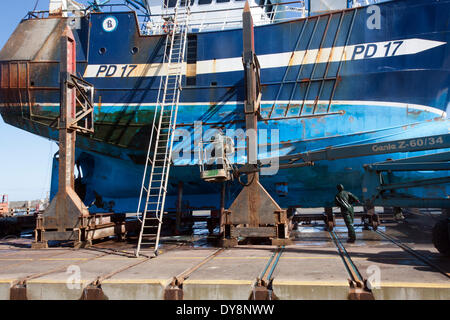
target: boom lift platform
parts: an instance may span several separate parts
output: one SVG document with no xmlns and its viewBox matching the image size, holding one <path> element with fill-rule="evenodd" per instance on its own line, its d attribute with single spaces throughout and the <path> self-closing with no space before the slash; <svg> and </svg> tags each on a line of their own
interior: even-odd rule
<svg viewBox="0 0 450 320">
<path fill-rule="evenodd" d="M 437 198 L 415 197 L 407 193 L 407 189 L 436 185 L 445 185 L 450 183 L 450 175 L 428 179 L 407 181 L 394 181 L 392 176 L 393 172 L 436 171 L 450 171 L 450 134 L 442 134 L 415 138 L 339 147 L 329 147 L 324 149 L 280 157 L 279 159 L 281 168 L 300 165 L 325 160 L 329 161 L 357 157 L 431 150 L 443 150 L 433 154 L 405 158 L 400 160 L 391 160 L 365 165 L 362 186 L 364 205 L 367 213 L 361 217 L 366 220 L 375 230 L 380 222 L 380 217 L 374 211 L 374 206 L 401 208 L 441 208 L 445 218 L 437 223 L 433 231 L 433 243 L 441 253 L 450 254 L 450 217 L 449 213 L 450 203 L 450 198 L 446 197 Z M 326 212 L 323 218 L 330 230 L 335 226 L 335 217 L 330 207 Z M 307 219 L 314 220 L 313 216 Z"/>
<path fill-rule="evenodd" d="M 201 179 L 207 182 L 225 182 L 233 179 L 233 167 L 227 155 L 234 153 L 234 143 L 232 139 L 222 134 L 218 134 L 210 139 L 214 140 L 209 146 L 212 148 L 203 148 L 206 142 L 200 141 L 199 146 L 199 157 L 200 175 Z"/>
<path fill-rule="evenodd" d="M 233 171 L 233 175 L 247 174 L 249 181 L 228 210 L 223 210 L 221 229 L 224 246 L 236 246 L 238 237 L 253 238 L 270 238 L 273 244 L 283 245 L 289 242 L 291 220 L 287 216 L 287 211 L 280 208 L 259 182 L 259 171 L 267 165 L 272 165 L 272 159 L 265 159 L 263 164 L 257 160 L 257 124 L 261 95 L 259 79 L 259 65 L 254 50 L 253 22 L 246 4 L 243 15 L 243 57 L 246 91 L 245 114 L 247 131 L 255 130 L 253 138 L 247 133 L 247 164 L 237 170 L 230 168 L 223 145 L 219 142 L 219 149 L 223 151 L 213 160 L 222 160 L 223 166 L 219 168 L 205 168 L 200 156 L 200 166 L 201 178 L 208 182 L 220 182 L 232 180 L 227 171 Z M 450 151 L 445 150 L 440 153 L 364 165 L 363 193 L 365 213 L 362 217 L 366 224 L 376 229 L 380 223 L 380 217 L 375 213 L 374 206 L 401 208 L 409 207 L 440 208 L 450 208 L 450 201 L 449 197 L 435 198 L 418 198 L 404 193 L 405 189 L 441 184 L 449 184 L 450 176 L 414 181 L 394 181 L 392 173 L 398 171 L 450 171 Z M 387 154 L 446 149 L 450 149 L 450 134 L 439 135 L 340 147 L 329 147 L 324 149 L 279 157 L 276 161 L 280 169 L 286 169 L 313 165 L 317 161 L 342 159 Z M 440 251 L 450 251 L 450 233 L 438 231 L 445 236 L 434 236 L 436 247 L 444 247 Z M 331 208 L 325 208 L 325 214 L 317 219 L 310 216 L 306 219 L 313 220 L 323 219 L 331 232 L 335 224 L 335 216 Z M 440 225 L 439 230 L 446 229 L 450 217 Z"/>
</svg>

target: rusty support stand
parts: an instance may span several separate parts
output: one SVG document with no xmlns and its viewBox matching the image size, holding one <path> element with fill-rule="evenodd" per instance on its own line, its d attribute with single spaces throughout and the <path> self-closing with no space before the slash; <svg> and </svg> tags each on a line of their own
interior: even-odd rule
<svg viewBox="0 0 450 320">
<path fill-rule="evenodd" d="M 108 300 L 103 291 L 101 287 L 101 286 L 92 285 L 88 285 L 83 291 L 83 293 L 81 299 L 82 300 Z"/>
<path fill-rule="evenodd" d="M 350 289 L 349 292 L 348 299 L 351 300 L 375 300 L 373 293 L 371 291 L 367 290 L 365 285 L 358 281 L 358 282 L 353 281 L 349 280 Z"/>
<path fill-rule="evenodd" d="M 181 229 L 182 211 L 182 207 L 183 187 L 183 182 L 181 181 L 179 181 L 178 186 L 178 192 L 176 210 L 176 222 L 175 233 L 178 234 L 180 233 Z"/>
<path fill-rule="evenodd" d="M 230 208 L 225 212 L 222 220 L 223 236 L 222 245 L 228 247 L 236 245 L 239 237 L 247 238 L 270 239 L 273 245 L 288 244 L 290 232 L 288 219 L 286 210 L 282 210 L 260 183 L 258 170 L 250 170 L 248 174 L 248 183 L 233 202 Z M 246 93 L 246 98 L 244 107 L 247 137 L 246 149 L 247 159 L 246 165 L 250 168 L 257 166 L 258 143 L 258 118 L 260 110 L 261 93 L 260 76 L 260 66 L 255 52 L 253 20 L 248 2 L 246 2 L 243 13 L 243 59 Z"/>
<path fill-rule="evenodd" d="M 365 230 L 369 230 L 369 226 L 373 228 L 372 229 L 376 231 L 378 227 L 380 224 L 380 220 L 379 215 L 375 212 L 375 208 L 372 206 L 366 206 L 364 207 L 365 213 L 362 219 L 364 222 L 364 228 Z"/>
<path fill-rule="evenodd" d="M 87 208 L 74 190 L 75 144 L 77 132 L 87 133 L 93 133 L 94 109 L 92 102 L 94 94 L 94 87 L 83 80 L 76 77 L 76 43 L 71 29 L 66 25 L 61 37 L 60 82 L 60 96 L 59 141 L 59 169 L 58 192 L 44 213 L 38 216 L 36 223 L 35 240 L 31 247 L 37 249 L 46 248 L 48 240 L 65 241 L 75 241 L 75 247 L 85 247 L 91 245 L 93 239 L 104 238 L 115 234 L 116 225 L 111 222 L 111 217 L 99 216 L 100 215 L 90 216 Z"/>
<path fill-rule="evenodd" d="M 183 291 L 182 286 L 180 287 L 175 285 L 175 286 L 170 285 L 165 289 L 164 296 L 164 300 L 183 300 L 184 296 L 183 295 Z"/>
<path fill-rule="evenodd" d="M 10 289 L 10 300 L 28 300 L 27 295 L 27 289 L 25 284 L 21 283 L 19 284 L 13 285 Z"/>
<path fill-rule="evenodd" d="M 251 185 L 245 187 L 234 201 L 229 210 L 224 211 L 223 225 L 224 233 L 222 241 L 222 246 L 227 247 L 235 246 L 239 237 L 247 238 L 270 239 L 272 244 L 278 246 L 283 245 L 287 245 L 291 243 L 289 226 L 290 222 L 287 215 L 287 211 L 280 208 L 258 181 L 254 181 Z"/>
<path fill-rule="evenodd" d="M 324 220 L 326 227 L 328 231 L 333 231 L 333 230 L 336 225 L 336 221 L 335 216 L 333 212 L 333 208 L 331 207 L 327 207 L 323 209 L 325 209 L 325 213 Z"/>
<path fill-rule="evenodd" d="M 253 290 L 252 295 L 250 298 L 250 300 L 271 300 L 270 297 L 267 287 L 261 286 L 255 286 Z"/>
<path fill-rule="evenodd" d="M 224 182 L 221 187 L 221 195 L 220 204 L 219 223 L 219 235 L 222 236 L 223 236 L 224 231 L 223 224 L 225 214 L 225 210 L 226 192 L 226 183 Z"/>
</svg>

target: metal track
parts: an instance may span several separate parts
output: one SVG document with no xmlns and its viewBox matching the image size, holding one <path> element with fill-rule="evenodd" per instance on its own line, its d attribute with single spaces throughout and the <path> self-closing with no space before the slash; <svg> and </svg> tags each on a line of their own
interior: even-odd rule
<svg viewBox="0 0 450 320">
<path fill-rule="evenodd" d="M 10 289 L 10 300 L 27 300 L 27 286 L 26 288 L 27 281 L 48 275 L 54 273 L 61 272 L 67 269 L 68 265 L 62 265 L 64 266 L 59 266 L 50 270 L 29 275 L 13 282 Z M 99 255 L 85 260 L 77 265 L 81 265 L 88 262 L 108 255 L 107 252 Z M 65 252 L 61 254 L 51 255 L 54 256 L 61 255 L 68 252 Z"/>
<path fill-rule="evenodd" d="M 285 247 L 282 246 L 277 248 L 277 250 L 273 253 L 262 272 L 260 276 L 257 280 L 251 295 L 250 300 L 278 300 L 278 299 L 273 292 L 272 284 L 273 280 L 273 274 L 276 267 L 277 266 Z"/>
<path fill-rule="evenodd" d="M 395 238 L 379 230 L 373 230 L 374 232 L 401 248 L 405 251 L 412 255 L 429 266 L 433 268 L 441 273 L 448 278 L 450 278 L 450 272 L 447 272 L 439 266 L 426 257 L 402 242 Z"/>
<path fill-rule="evenodd" d="M 184 271 L 173 278 L 170 284 L 166 287 L 164 295 L 164 300 L 183 300 L 183 284 L 186 279 L 194 272 L 207 263 L 216 257 L 226 249 L 222 248 L 217 250 L 208 256 L 199 263 L 192 267 Z"/>
<path fill-rule="evenodd" d="M 371 291 L 367 288 L 366 281 L 363 277 L 354 263 L 351 258 L 345 247 L 342 243 L 340 239 L 334 231 L 329 231 L 330 236 L 334 243 L 340 255 L 346 269 L 350 277 L 349 281 L 350 285 L 349 299 L 354 300 L 374 300 L 374 297 Z"/>
<path fill-rule="evenodd" d="M 171 286 L 181 286 L 186 279 L 194 272 L 202 266 L 214 258 L 225 250 L 226 249 L 222 248 L 217 250 L 213 253 L 201 261 L 201 262 L 194 266 L 184 271 L 178 275 L 174 277 L 171 283 Z"/>
<path fill-rule="evenodd" d="M 259 285 L 267 287 L 272 281 L 273 280 L 272 276 L 275 269 L 277 265 L 285 247 L 281 245 L 273 254 L 269 260 L 260 276 L 257 280 L 258 285 Z"/>
<path fill-rule="evenodd" d="M 354 263 L 353 262 L 350 256 L 345 248 L 342 243 L 340 239 L 335 232 L 336 231 L 329 231 L 330 236 L 332 239 L 337 248 L 346 268 L 346 269 L 350 276 L 352 281 L 358 282 L 362 284 L 364 284 L 364 280 L 361 274 Z"/>
<path fill-rule="evenodd" d="M 153 256 L 153 257 L 148 256 L 140 255 L 146 258 L 130 265 L 127 265 L 121 268 L 115 270 L 103 276 L 99 276 L 84 289 L 83 294 L 81 300 L 106 300 L 107 298 L 104 293 L 101 287 L 102 282 L 114 276 L 115 275 L 130 269 L 146 262 L 157 257 Z M 179 248 L 183 246 L 183 244 L 179 244 L 165 250 L 164 252 L 170 251 Z M 117 250 L 121 253 L 124 253 L 124 251 Z M 129 254 L 128 252 L 125 253 Z"/>
</svg>

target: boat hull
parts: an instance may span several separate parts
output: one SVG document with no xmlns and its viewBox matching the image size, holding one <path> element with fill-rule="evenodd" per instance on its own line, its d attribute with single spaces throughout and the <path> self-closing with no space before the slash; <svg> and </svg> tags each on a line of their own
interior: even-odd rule
<svg viewBox="0 0 450 320">
<path fill-rule="evenodd" d="M 295 21 L 256 27 L 255 32 L 256 52 L 261 65 L 262 96 L 260 134 L 268 138 L 260 141 L 259 158 L 297 153 L 335 146 L 394 140 L 448 133 L 450 128 L 448 116 L 450 77 L 450 30 L 448 25 L 450 1 L 411 0 L 380 4 L 380 29 L 369 29 L 366 21 L 371 17 L 366 8 L 351 9 Z M 161 64 L 165 36 L 141 36 L 134 13 L 99 13 L 75 20 L 74 32 L 77 40 L 77 67 L 81 75 L 95 86 L 95 133 L 90 136 L 80 134 L 77 138 L 77 161 L 82 170 L 83 199 L 88 206 L 97 200 L 91 211 L 131 212 L 136 210 L 151 124 L 154 117 L 159 84 L 167 66 Z M 204 139 L 218 130 L 232 136 L 245 127 L 243 107 L 242 30 L 221 31 L 190 34 L 188 45 L 196 47 L 187 60 L 177 123 L 178 132 L 186 138 L 175 144 L 176 156 L 171 171 L 167 208 L 175 208 L 179 180 L 183 182 L 183 199 L 189 208 L 218 208 L 220 186 L 201 182 L 195 143 L 195 126 L 201 124 Z M 1 72 L 0 111 L 6 123 L 57 141 L 58 135 L 54 122 L 59 113 L 59 64 L 58 37 L 65 19 L 33 19 L 22 22 L 0 53 Z M 285 169 L 270 175 L 261 175 L 261 182 L 282 207 L 312 207 L 333 205 L 336 184 L 341 183 L 357 195 L 361 195 L 361 184 L 364 164 L 411 156 L 405 153 L 319 162 L 312 167 Z M 449 185 L 409 190 L 414 195 L 435 197 L 450 194 Z M 448 172 L 398 174 L 397 179 L 414 179 L 448 175 Z M 102 21 L 113 15 L 119 23 L 115 32 L 102 30 Z M 241 188 L 237 182 L 228 182 L 227 207 Z M 237 152 L 232 162 L 245 163 L 245 154 Z M 56 192 L 57 170 L 53 171 L 52 195 Z M 243 150 L 244 139 L 236 140 L 238 150 Z M 27 46 L 33 37 L 35 45 Z"/>
</svg>

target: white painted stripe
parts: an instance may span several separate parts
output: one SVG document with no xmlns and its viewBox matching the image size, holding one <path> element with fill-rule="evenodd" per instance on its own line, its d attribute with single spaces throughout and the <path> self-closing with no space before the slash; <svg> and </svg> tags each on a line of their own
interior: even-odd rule
<svg viewBox="0 0 450 320">
<path fill-rule="evenodd" d="M 446 42 L 442 42 L 415 38 L 402 40 L 370 43 L 321 49 L 320 54 L 318 49 L 260 55 L 258 57 L 262 69 L 278 68 L 285 67 L 289 65 L 293 66 L 332 62 L 364 60 L 366 59 L 383 58 L 398 56 L 416 54 L 446 44 Z M 138 64 L 134 65 L 120 64 L 94 65 L 88 65 L 85 72 L 84 77 L 89 78 L 146 77 L 162 76 L 167 74 L 167 64 L 154 63 L 152 64 Z M 196 71 L 197 75 L 206 74 L 232 72 L 239 71 L 243 71 L 242 57 L 235 57 L 231 58 L 198 61 L 196 65 Z M 184 62 L 181 66 L 182 74 L 186 75 L 186 65 Z"/>
<path fill-rule="evenodd" d="M 359 101 L 333 100 L 332 105 L 364 106 L 363 107 L 367 106 L 388 107 L 409 109 L 425 111 L 436 114 L 446 116 L 446 112 L 436 108 L 428 106 L 415 104 L 409 104 L 394 102 L 370 101 Z M 318 100 L 317 104 L 327 105 L 329 102 L 329 100 Z M 279 105 L 287 105 L 289 102 L 288 100 L 280 101 L 280 100 L 276 102 Z M 314 100 L 306 100 L 304 104 L 314 104 L 317 102 Z M 293 104 L 301 104 L 304 102 L 300 100 L 298 101 L 290 101 L 291 106 Z M 268 104 L 272 105 L 275 101 L 263 101 L 262 104 Z"/>
<path fill-rule="evenodd" d="M 129 77 L 160 77 L 168 74 L 168 64 L 155 63 L 151 64 L 119 64 L 97 65 L 88 65 L 84 73 L 84 77 L 89 78 L 106 78 Z M 171 68 L 181 68 L 181 72 L 184 76 L 186 73 L 186 63 L 177 64 L 172 64 Z"/>
<path fill-rule="evenodd" d="M 367 106 L 390 107 L 425 111 L 436 114 L 440 116 L 446 117 L 447 113 L 437 108 L 423 105 L 413 104 L 408 104 L 395 102 L 365 101 L 335 100 L 331 103 L 334 105 L 362 106 L 363 107 Z M 244 101 L 235 101 L 233 102 L 189 102 L 179 103 L 180 106 L 206 106 L 210 107 L 213 103 L 217 106 L 228 105 L 244 104 Z M 275 103 L 283 106 L 279 109 L 284 109 L 287 104 L 295 105 L 296 104 L 303 104 L 303 100 L 294 100 L 290 101 L 286 100 L 280 100 L 276 101 L 270 100 L 266 100 L 261 102 L 263 110 L 269 108 Z M 156 103 L 102 103 L 101 108 L 110 107 L 139 107 L 137 106 L 147 107 L 156 106 Z M 47 107 L 59 107 L 59 104 L 55 103 L 39 103 L 40 106 Z M 17 103 L 11 104 L 0 103 L 0 107 L 15 106 L 17 107 L 21 105 Z M 330 102 L 327 100 L 318 100 L 317 104 L 327 105 Z M 305 100 L 306 105 L 316 104 L 316 100 Z M 99 104 L 95 104 L 96 107 L 99 107 Z"/>
</svg>

